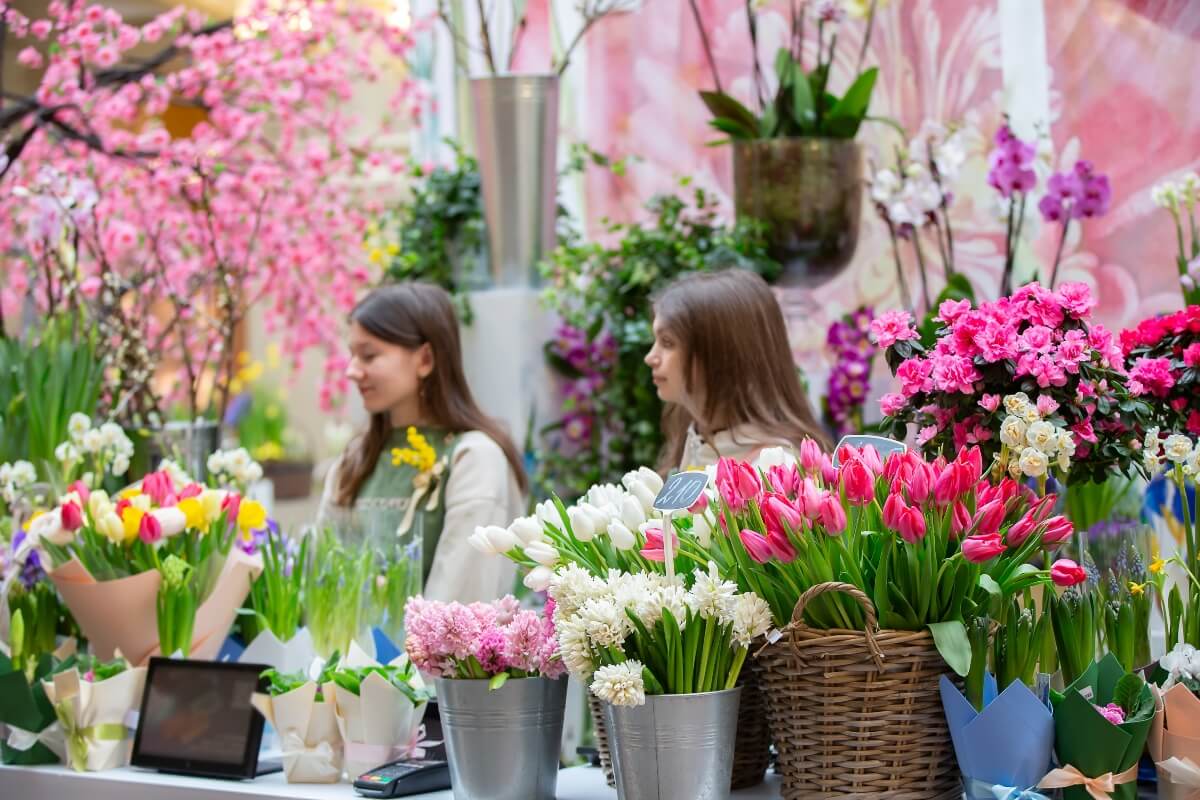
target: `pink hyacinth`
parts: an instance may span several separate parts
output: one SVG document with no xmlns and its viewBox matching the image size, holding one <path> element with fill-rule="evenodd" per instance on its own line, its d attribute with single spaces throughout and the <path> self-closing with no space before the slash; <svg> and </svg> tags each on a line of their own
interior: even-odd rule
<svg viewBox="0 0 1200 800">
<path fill-rule="evenodd" d="M 1097 712 L 1109 722 L 1115 725 L 1122 725 L 1125 721 L 1125 714 L 1123 709 L 1118 705 L 1114 703 L 1110 703 L 1105 706 L 1093 705 Z"/>
</svg>

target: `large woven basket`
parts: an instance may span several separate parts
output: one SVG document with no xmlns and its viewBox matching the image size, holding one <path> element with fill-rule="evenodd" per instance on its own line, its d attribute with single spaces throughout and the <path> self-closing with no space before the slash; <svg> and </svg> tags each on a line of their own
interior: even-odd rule
<svg viewBox="0 0 1200 800">
<path fill-rule="evenodd" d="M 879 630 L 872 601 L 852 584 L 826 583 L 809 588 L 799 599 L 781 638 L 757 651 L 767 698 L 771 730 L 778 753 L 776 770 L 783 775 L 783 800 L 832 800 L 838 798 L 904 800 L 959 800 L 962 790 L 957 766 L 939 695 L 938 679 L 947 669 L 928 631 Z M 847 592 L 864 608 L 867 630 L 813 629 L 802 622 L 804 608 L 814 597 L 830 592 Z"/>
<path fill-rule="evenodd" d="M 731 788 L 736 790 L 755 786 L 763 781 L 769 764 L 771 739 L 768 724 L 767 705 L 761 683 L 761 667 L 748 660 L 743 668 L 739 684 L 742 688 L 739 709 L 731 784 Z M 616 787 L 603 710 L 603 702 L 589 692 L 588 700 L 600 763 L 609 786 Z"/>
</svg>

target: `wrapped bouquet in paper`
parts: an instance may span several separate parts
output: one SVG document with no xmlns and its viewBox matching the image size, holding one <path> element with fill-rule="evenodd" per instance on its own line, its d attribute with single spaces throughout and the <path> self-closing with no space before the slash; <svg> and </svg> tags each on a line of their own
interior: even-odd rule
<svg viewBox="0 0 1200 800">
<path fill-rule="evenodd" d="M 122 658 L 110 663 L 101 663 L 93 659 L 81 659 L 74 667 L 56 673 L 42 682 L 46 697 L 52 706 L 63 736 L 67 763 L 76 771 L 99 771 L 127 765 L 131 753 L 133 733 L 127 722 L 131 713 L 140 707 L 146 676 L 145 667 L 131 667 Z"/>
<path fill-rule="evenodd" d="M 1111 653 L 1099 662 L 1093 664 L 1061 694 L 1052 691 L 1051 698 L 1054 710 L 1055 748 L 1061 767 L 1050 771 L 1038 785 L 1042 788 L 1064 788 L 1064 800 L 1090 800 L 1106 796 L 1119 800 L 1136 800 L 1138 763 L 1145 748 L 1155 714 L 1155 704 L 1150 687 L 1140 676 L 1126 672 Z"/>
<path fill-rule="evenodd" d="M 406 656 L 400 656 L 387 665 L 381 665 L 366 654 L 352 641 L 347 658 L 329 673 L 329 679 L 324 685 L 324 696 L 333 706 L 344 745 L 345 769 L 351 775 L 356 776 L 372 768 L 397 759 L 417 756 L 422 748 L 422 717 L 430 695 L 419 673 Z"/>
<path fill-rule="evenodd" d="M 342 773 L 343 753 L 342 741 L 333 703 L 326 702 L 320 686 L 301 673 L 287 675 L 272 670 L 266 674 L 270 679 L 269 694 L 254 694 L 252 702 L 280 735 L 285 776 L 289 783 L 334 783 L 339 781 Z"/>
<path fill-rule="evenodd" d="M 1161 692 L 1156 692 L 1155 716 L 1148 743 L 1150 753 L 1158 769 L 1158 793 L 1161 800 L 1190 800 L 1200 795 L 1200 651 L 1188 644 L 1180 644 L 1160 660 L 1160 666 L 1167 676 Z"/>
<path fill-rule="evenodd" d="M 263 506 L 238 494 L 199 485 L 170 463 L 112 496 L 77 480 L 55 506 L 31 520 L 22 555 L 37 550 L 50 562 L 50 577 L 99 657 L 110 660 L 118 650 L 138 665 L 156 653 L 214 658 L 262 564 L 260 555 L 246 553 L 247 545 L 268 523 Z M 103 459 L 91 473 L 98 486 L 107 479 Z"/>
<path fill-rule="evenodd" d="M 0 761 L 6 764 L 31 765 L 59 763 L 64 753 L 62 733 L 57 724 L 54 710 L 46 696 L 42 681 L 51 675 L 58 661 L 54 655 L 44 654 L 36 659 L 26 659 L 20 651 L 8 654 L 0 652 L 0 721 L 7 729 L 0 741 Z M 19 613 L 14 620 L 14 629 L 22 626 Z M 68 657 L 66 664 L 73 664 L 73 657 Z"/>
</svg>

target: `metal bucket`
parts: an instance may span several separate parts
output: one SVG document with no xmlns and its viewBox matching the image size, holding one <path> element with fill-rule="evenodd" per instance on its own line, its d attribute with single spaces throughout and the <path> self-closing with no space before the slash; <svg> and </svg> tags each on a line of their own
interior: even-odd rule
<svg viewBox="0 0 1200 800">
<path fill-rule="evenodd" d="M 456 800 L 553 800 L 555 796 L 567 684 L 567 679 L 552 680 L 541 678 L 511 679 L 496 691 L 489 691 L 489 680 L 440 679 L 436 680 L 437 698 L 449 765 L 453 793 Z"/>
<path fill-rule="evenodd" d="M 168 421 L 155 433 L 151 453 L 151 465 L 155 468 L 164 457 L 174 460 L 195 480 L 203 482 L 208 474 L 207 463 L 208 457 L 220 449 L 220 426 L 214 420 L 198 419 L 193 422 L 185 421 Z"/>
<path fill-rule="evenodd" d="M 648 696 L 644 705 L 635 707 L 604 706 L 615 773 L 619 800 L 722 800 L 729 798 L 735 738 L 741 688 L 710 693 Z"/>
<path fill-rule="evenodd" d="M 556 240 L 558 103 L 559 83 L 557 75 L 517 75 L 472 79 L 471 84 L 475 117 L 477 158 L 479 164 L 492 282 L 499 287 L 524 287 L 539 283 L 538 262 L 554 248 Z"/>
</svg>

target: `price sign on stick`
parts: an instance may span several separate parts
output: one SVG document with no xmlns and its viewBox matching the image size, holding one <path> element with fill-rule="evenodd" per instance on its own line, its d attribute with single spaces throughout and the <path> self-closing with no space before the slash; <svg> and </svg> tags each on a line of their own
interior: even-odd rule
<svg viewBox="0 0 1200 800">
<path fill-rule="evenodd" d="M 653 508 L 663 513 L 663 542 L 665 563 L 668 578 L 674 578 L 674 558 L 672 512 L 689 508 L 697 502 L 709 482 L 708 473 L 701 471 L 686 471 L 673 474 L 666 481 L 654 501 Z"/>
<path fill-rule="evenodd" d="M 903 452 L 908 448 L 904 443 L 890 438 L 871 435 L 847 435 L 842 438 L 835 449 L 833 457 L 833 465 L 836 467 L 840 466 L 839 455 L 843 447 L 849 446 L 861 450 L 868 446 L 872 446 L 879 453 L 881 460 L 886 461 L 890 455 Z"/>
</svg>

